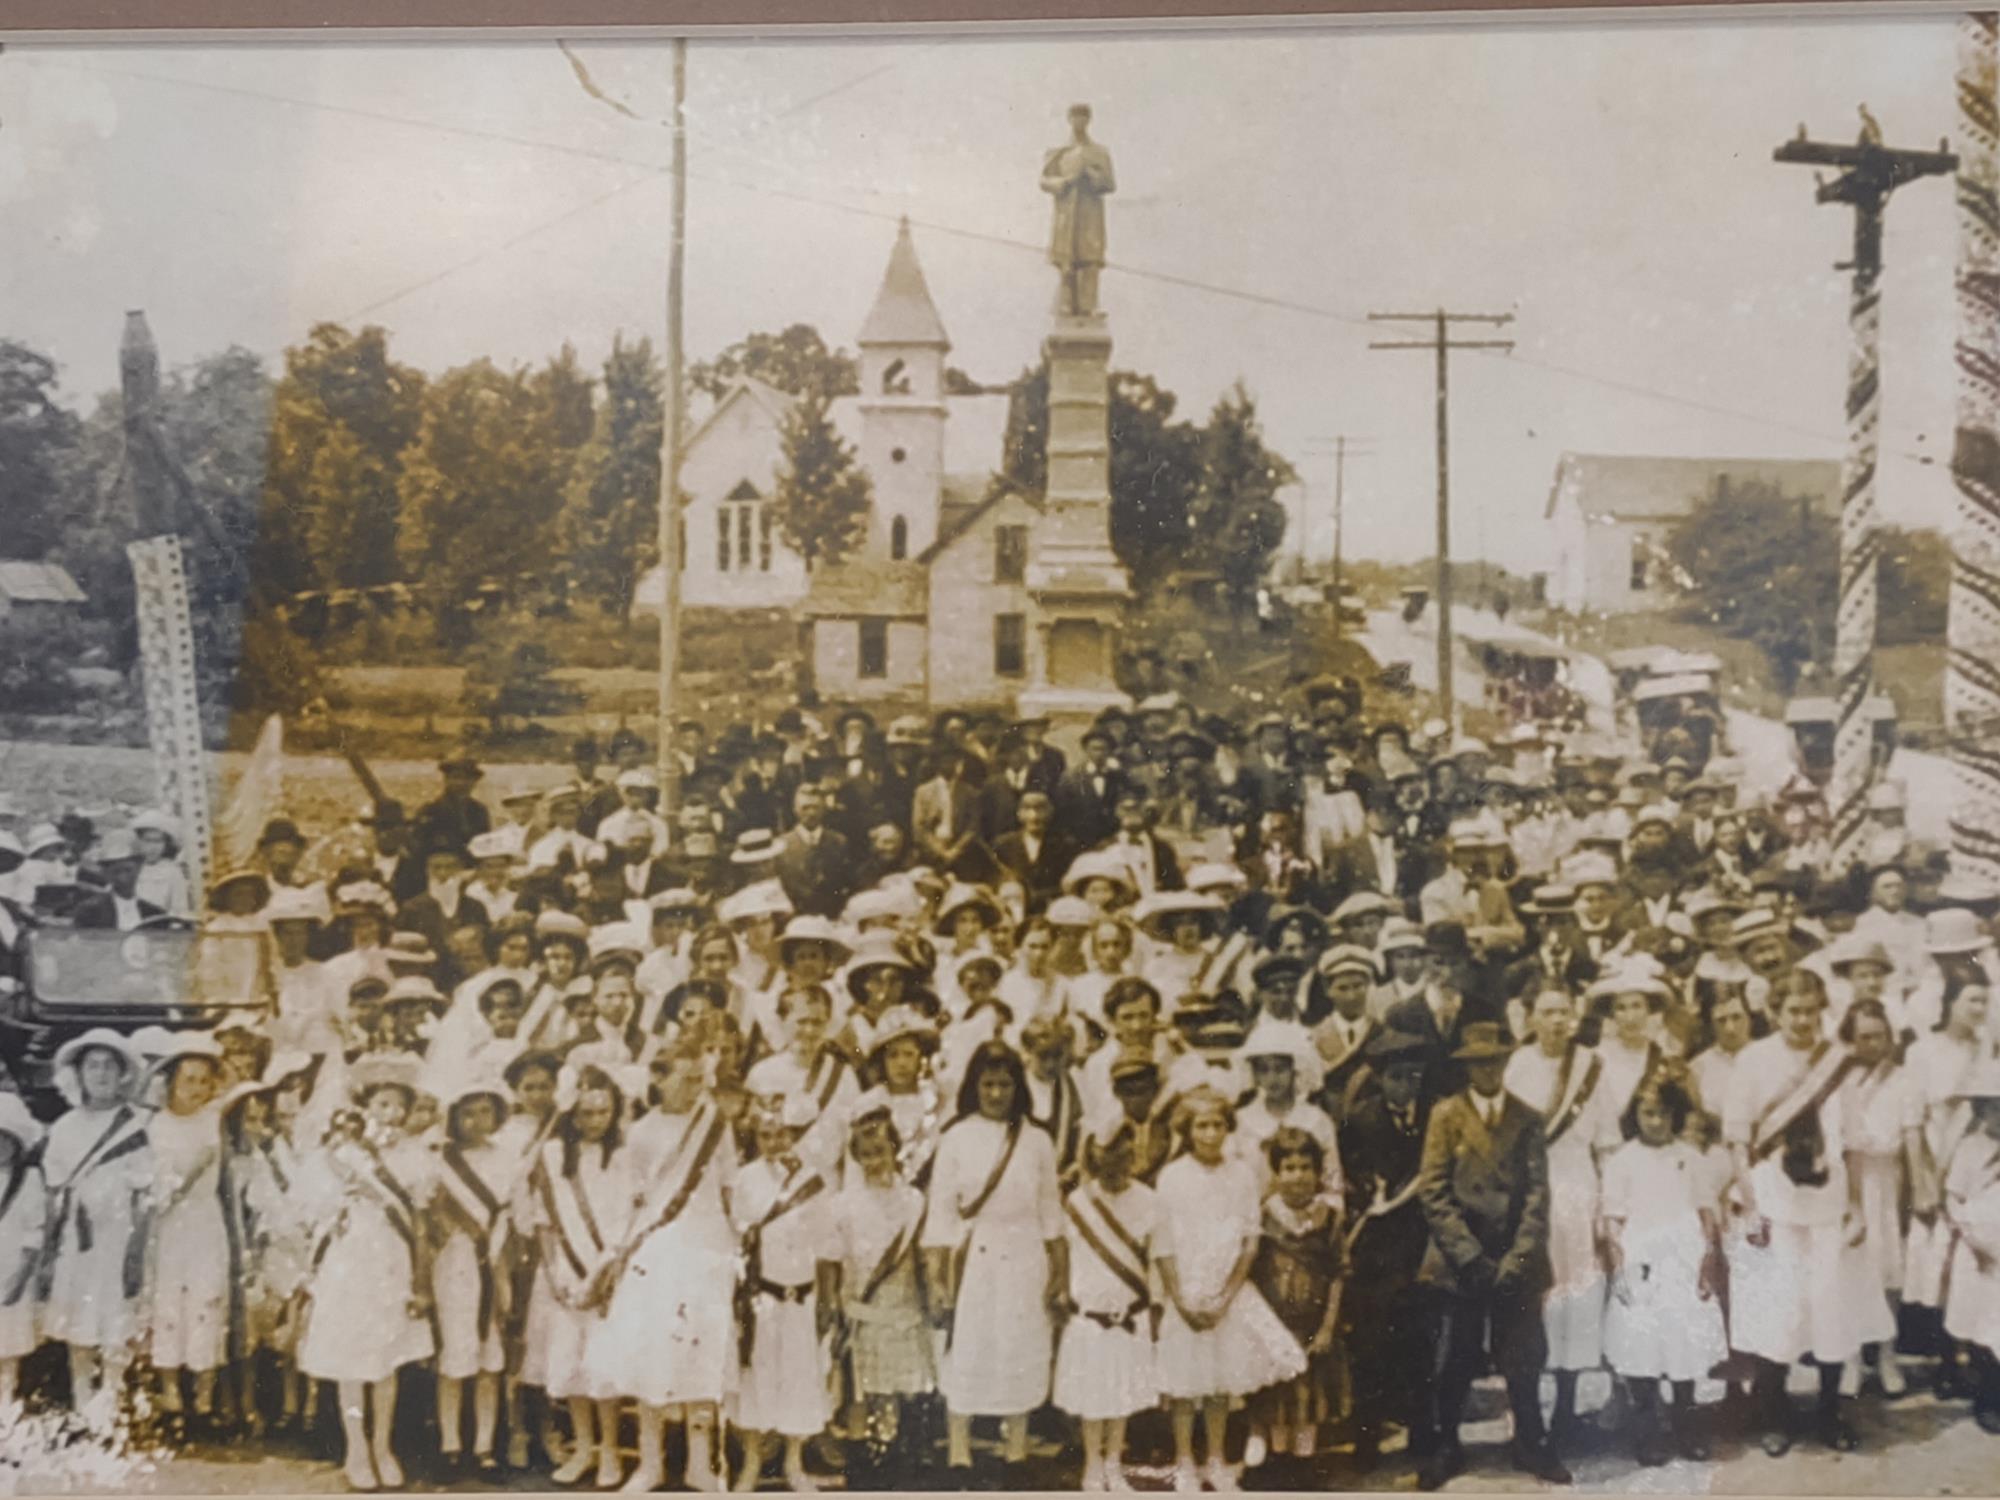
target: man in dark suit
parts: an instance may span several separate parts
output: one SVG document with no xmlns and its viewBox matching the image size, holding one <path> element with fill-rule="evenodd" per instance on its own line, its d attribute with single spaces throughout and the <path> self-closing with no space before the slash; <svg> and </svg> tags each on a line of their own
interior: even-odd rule
<svg viewBox="0 0 2000 1500">
<path fill-rule="evenodd" d="M 1466 1398 L 1488 1350 L 1505 1381 L 1514 1428 L 1509 1454 L 1514 1467 L 1546 1483 L 1567 1484 L 1571 1476 L 1549 1444 L 1540 1410 L 1538 1386 L 1547 1351 L 1541 1304 L 1553 1280 L 1549 1252 L 1549 1198 L 1546 1145 L 1540 1115 L 1502 1088 L 1504 1068 L 1511 1049 L 1495 1023 L 1474 1022 L 1452 1056 L 1465 1070 L 1468 1086 L 1435 1104 L 1426 1128 L 1417 1195 L 1431 1239 L 1416 1278 L 1435 1308 L 1432 1382 L 1411 1437 L 1420 1490 L 1436 1490 L 1465 1467 L 1458 1432 Z"/>
<path fill-rule="evenodd" d="M 1415 1285 L 1430 1233 L 1416 1195 L 1428 1115 L 1422 1092 L 1426 1045 L 1407 1032 L 1379 1031 L 1364 1051 L 1377 1088 L 1359 1099 L 1340 1126 L 1339 1139 L 1350 1219 L 1357 1227 L 1351 1247 L 1344 1304 L 1353 1388 L 1356 1464 L 1364 1473 L 1376 1466 L 1383 1427 L 1390 1422 L 1414 1431 L 1428 1367 L 1424 1302 Z"/>
<path fill-rule="evenodd" d="M 417 856 L 426 858 L 433 848 L 444 846 L 463 851 L 474 837 L 491 829 L 491 811 L 472 794 L 484 771 L 470 754 L 449 755 L 438 763 L 444 784 L 440 796 L 419 808 L 413 820 L 411 842 Z"/>
<path fill-rule="evenodd" d="M 403 905 L 398 912 L 396 926 L 423 934 L 435 954 L 449 954 L 450 933 L 465 926 L 491 927 L 490 915 L 477 898 L 465 893 L 466 851 L 455 845 L 436 845 L 425 854 L 426 889 Z"/>
<path fill-rule="evenodd" d="M 1091 726 L 1082 736 L 1083 762 L 1063 775 L 1053 796 L 1058 823 L 1079 847 L 1092 847 L 1117 830 L 1116 797 L 1126 778 L 1111 761 L 1113 740 L 1109 731 L 1101 722 Z"/>
<path fill-rule="evenodd" d="M 1465 1087 L 1464 1069 L 1453 1057 L 1461 1041 L 1463 1028 L 1478 1017 L 1467 1014 L 1473 977 L 1462 929 L 1453 924 L 1436 924 L 1424 934 L 1430 961 L 1430 976 L 1421 994 L 1393 1004 L 1382 1017 L 1385 1028 L 1406 1032 L 1419 1038 L 1426 1046 L 1425 1099 L 1431 1104 Z"/>
<path fill-rule="evenodd" d="M 166 915 L 159 907 L 138 898 L 136 893 L 142 860 L 132 836 L 120 829 L 101 838 L 94 853 L 95 865 L 107 888 L 86 896 L 75 909 L 74 922 L 78 928 L 129 931 L 142 923 Z"/>
<path fill-rule="evenodd" d="M 775 872 L 797 913 L 832 918 L 838 915 L 851 892 L 856 856 L 845 838 L 826 825 L 826 801 L 819 785 L 808 782 L 801 784 L 794 796 L 795 827 L 782 839 L 774 864 Z"/>
<path fill-rule="evenodd" d="M 1038 914 L 1061 892 L 1061 883 L 1075 852 L 1073 844 L 1052 829 L 1053 804 L 1049 796 L 1036 790 L 1023 794 L 1017 808 L 1020 827 L 997 840 L 993 852 L 1003 877 L 1018 880 L 1027 891 L 1029 911 Z"/>
<path fill-rule="evenodd" d="M 1132 878 L 1141 896 L 1184 889 L 1184 880 L 1175 847 L 1151 831 L 1151 810 L 1143 790 L 1129 783 L 1118 791 L 1115 805 L 1116 831 L 1097 847 L 1118 856 L 1132 872 Z"/>
<path fill-rule="evenodd" d="M 1047 744 L 1045 737 L 1050 723 L 1044 716 L 1021 719 L 1013 727 L 1025 743 L 1028 772 L 1027 787 L 1053 797 L 1067 766 L 1067 760 L 1062 752 Z"/>
</svg>

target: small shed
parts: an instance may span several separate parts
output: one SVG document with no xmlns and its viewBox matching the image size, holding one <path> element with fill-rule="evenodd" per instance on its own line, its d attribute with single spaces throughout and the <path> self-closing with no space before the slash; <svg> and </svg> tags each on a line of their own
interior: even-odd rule
<svg viewBox="0 0 2000 1500">
<path fill-rule="evenodd" d="M 80 612 L 88 600 L 72 576 L 60 565 L 44 561 L 0 560 L 0 621 L 31 621 L 37 619 L 72 617 Z"/>
</svg>

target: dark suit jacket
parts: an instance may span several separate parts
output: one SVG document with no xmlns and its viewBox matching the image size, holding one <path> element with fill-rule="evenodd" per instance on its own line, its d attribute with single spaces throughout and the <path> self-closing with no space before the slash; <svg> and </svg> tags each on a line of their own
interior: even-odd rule
<svg viewBox="0 0 2000 1500">
<path fill-rule="evenodd" d="M 108 890 L 85 897 L 77 906 L 73 915 L 73 923 L 78 928 L 107 930 L 116 928 L 116 912 L 114 898 Z M 165 915 L 161 909 L 143 900 L 136 901 L 141 921 Z"/>
<path fill-rule="evenodd" d="M 1351 1224 L 1375 1202 L 1392 1198 L 1418 1177 L 1424 1150 L 1426 1117 L 1422 1100 L 1417 1101 L 1414 1127 L 1406 1132 L 1396 1124 L 1380 1094 L 1358 1100 L 1341 1126 L 1338 1140 L 1347 1189 L 1346 1211 Z M 1365 1298 L 1411 1283 L 1422 1260 L 1430 1237 L 1421 1204 L 1414 1197 L 1400 1208 L 1369 1222 L 1354 1243 L 1350 1264 L 1354 1295 Z"/>
<path fill-rule="evenodd" d="M 1017 830 L 1000 838 L 993 847 L 994 857 L 1004 875 L 1019 880 L 1027 890 L 1031 911 L 1039 913 L 1061 890 L 1062 879 L 1074 857 L 1074 847 L 1052 827 L 1044 832 L 1038 857 L 1030 860 L 1024 835 Z"/>
<path fill-rule="evenodd" d="M 1177 852 L 1171 844 L 1157 835 L 1149 833 L 1143 837 L 1150 842 L 1156 891 L 1176 891 L 1184 889 L 1184 879 Z M 1111 836 L 1099 842 L 1095 847 L 1101 850 L 1117 850 L 1119 842 L 1116 832 Z"/>
<path fill-rule="evenodd" d="M 1053 798 L 1067 765 L 1066 756 L 1052 746 L 1044 745 L 1037 756 L 1032 760 L 1028 769 L 1028 788 L 1041 792 Z"/>
<path fill-rule="evenodd" d="M 1104 786 L 1101 796 L 1094 784 L 1092 774 L 1085 766 L 1078 766 L 1063 774 L 1054 796 L 1056 822 L 1079 847 L 1091 847 L 1116 831 L 1115 801 L 1126 779 L 1120 771 L 1108 768 L 1103 774 Z"/>
<path fill-rule="evenodd" d="M 449 919 L 434 896 L 426 891 L 401 906 L 395 923 L 399 928 L 423 934 L 442 965 L 448 962 L 448 938 L 451 931 L 466 925 L 491 926 L 490 914 L 476 897 L 468 894 L 461 898 L 455 915 Z M 440 988 L 445 987 L 441 977 Z"/>
<path fill-rule="evenodd" d="M 1450 1057 L 1459 1044 L 1467 1020 L 1475 1019 L 1469 997 L 1461 1000 L 1459 1013 L 1448 1033 L 1441 1032 L 1435 1015 L 1423 993 L 1390 1007 L 1383 1018 L 1385 1027 L 1423 1038 L 1427 1047 L 1423 1093 L 1427 1102 L 1434 1102 L 1465 1087 L 1463 1068 Z"/>
<path fill-rule="evenodd" d="M 822 828 L 816 843 L 808 846 L 798 828 L 785 835 L 774 863 L 777 876 L 797 912 L 831 918 L 838 916 L 852 890 L 855 862 L 848 842 L 831 828 Z"/>
<path fill-rule="evenodd" d="M 1440 1101 L 1431 1112 L 1424 1143 L 1418 1197 L 1432 1239 L 1418 1274 L 1421 1285 L 1476 1296 L 1490 1288 L 1465 1279 L 1468 1268 L 1480 1263 L 1517 1293 L 1538 1294 L 1550 1288 L 1548 1154 L 1540 1115 L 1512 1095 L 1502 1092 L 1499 1120 L 1491 1132 L 1480 1119 L 1467 1091 Z"/>
<path fill-rule="evenodd" d="M 463 853 L 472 838 L 491 829 L 492 820 L 490 810 L 475 798 L 470 798 L 457 806 L 440 799 L 425 804 L 416 811 L 411 824 L 411 851 L 423 859 L 436 848 L 453 848 Z"/>
</svg>

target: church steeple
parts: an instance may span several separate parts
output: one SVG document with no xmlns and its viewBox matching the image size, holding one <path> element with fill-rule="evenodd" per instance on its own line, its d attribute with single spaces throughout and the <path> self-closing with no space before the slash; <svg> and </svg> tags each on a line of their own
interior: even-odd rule
<svg viewBox="0 0 2000 1500">
<path fill-rule="evenodd" d="M 943 479 L 945 426 L 944 359 L 951 345 L 920 265 L 908 219 L 901 222 L 877 298 L 859 333 L 862 430 L 859 455 L 874 484 L 875 500 L 869 538 L 869 551 L 880 558 L 914 558 L 936 537 Z"/>
</svg>

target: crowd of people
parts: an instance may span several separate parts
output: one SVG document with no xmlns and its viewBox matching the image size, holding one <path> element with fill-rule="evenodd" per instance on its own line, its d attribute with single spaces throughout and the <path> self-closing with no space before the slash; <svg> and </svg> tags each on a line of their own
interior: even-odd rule
<svg viewBox="0 0 2000 1500">
<path fill-rule="evenodd" d="M 1755 794 L 1725 757 L 1579 747 L 1525 725 L 1488 743 L 1369 711 L 1352 680 L 1318 679 L 1250 722 L 1200 714 L 1166 694 L 1097 718 L 1066 758 L 1039 721 L 783 716 L 767 728 L 678 726 L 670 818 L 644 741 L 580 742 L 564 779 L 484 802 L 474 758 L 445 758 L 439 795 L 412 812 L 384 797 L 359 809 L 360 838 L 274 816 L 254 862 L 187 891 L 172 821 L 149 813 L 113 830 L 0 804 L 0 988 L 26 983 L 22 936 L 42 925 L 125 931 L 193 921 L 199 996 L 230 1007 L 212 1028 L 83 1031 L 52 1058 L 63 1110 L 46 1125 L 26 1082 L 0 1100 L 0 1396 L 106 1404 L 142 1387 L 175 1435 L 265 1437 L 312 1422 L 329 1387 L 352 1489 L 537 1468 L 563 1486 L 812 1489 L 836 1465 L 851 1489 L 953 1483 L 1064 1452 L 1082 1489 L 1121 1490 L 1155 1447 L 1177 1491 L 1410 1464 L 1426 1490 L 1460 1473 L 1467 1393 L 1489 1371 L 1505 1381 L 1514 1467 L 1557 1484 L 1607 1381 L 1638 1464 L 1707 1458 L 1718 1437 L 1855 1448 L 1854 1397 L 1902 1398 L 1913 1370 L 1988 1433 L 2000 1429 L 2000 1078 L 1989 990 L 2000 974 L 2000 890 L 1955 874 L 1907 832 L 1895 786 L 1876 788 L 1860 859 L 1837 865 L 1810 777 Z M 23 1359 L 65 1345 L 68 1378 L 19 1385 Z M 427 1388 L 419 1438 L 398 1417 L 413 1379 Z"/>
</svg>

